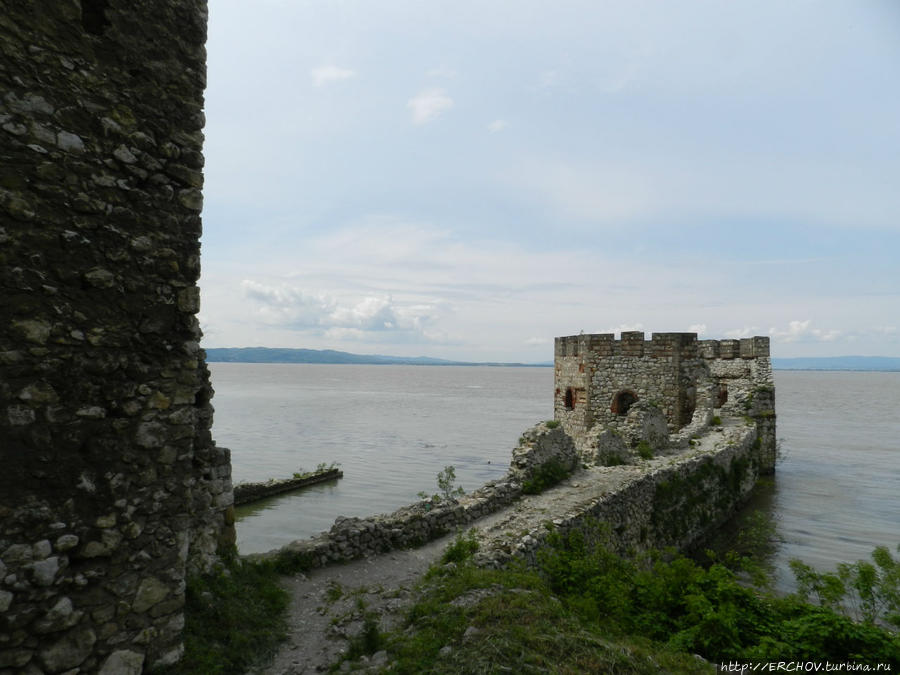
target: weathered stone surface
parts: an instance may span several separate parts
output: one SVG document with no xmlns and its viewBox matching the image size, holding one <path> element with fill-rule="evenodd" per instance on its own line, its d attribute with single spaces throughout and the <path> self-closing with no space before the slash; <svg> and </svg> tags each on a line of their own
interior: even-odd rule
<svg viewBox="0 0 900 675">
<path fill-rule="evenodd" d="M 113 653 L 104 661 L 98 675 L 140 675 L 143 669 L 144 655 L 137 652 L 126 650 L 120 650 Z"/>
<path fill-rule="evenodd" d="M 632 449 L 626 445 L 620 432 L 597 424 L 588 433 L 581 451 L 581 457 L 587 464 L 603 466 L 611 466 L 636 463 Z"/>
<path fill-rule="evenodd" d="M 172 592 L 172 587 L 153 577 L 149 577 L 142 580 L 136 594 L 131 608 L 138 613 L 142 613 L 163 600 Z"/>
<path fill-rule="evenodd" d="M 73 629 L 67 633 L 60 639 L 46 647 L 39 650 L 38 656 L 42 666 L 52 673 L 56 673 L 79 666 L 91 653 L 97 638 L 93 630 L 86 626 Z"/>
<path fill-rule="evenodd" d="M 0 639 L 0 668 L 96 672 L 113 653 L 109 673 L 142 657 L 138 670 L 181 654 L 181 640 L 174 616 L 152 613 L 159 604 L 180 616 L 187 573 L 210 568 L 219 547 L 233 540 L 233 522 L 225 521 L 231 490 L 228 452 L 211 444 L 211 392 L 197 319 L 202 194 L 203 92 L 205 81 L 206 0 L 161 0 L 150 2 L 67 1 L 63 2 L 5 2 L 0 17 L 0 343 L 0 549 L 3 616 L 26 636 L 17 644 Z M 144 587 L 133 608 L 140 583 L 119 582 L 129 577 L 164 580 L 168 590 L 157 603 L 152 587 Z M 135 636 L 153 633 L 157 637 L 138 647 Z M 123 597 L 114 592 L 124 586 L 132 589 Z M 181 346 L 195 345 L 189 356 Z"/>
</svg>

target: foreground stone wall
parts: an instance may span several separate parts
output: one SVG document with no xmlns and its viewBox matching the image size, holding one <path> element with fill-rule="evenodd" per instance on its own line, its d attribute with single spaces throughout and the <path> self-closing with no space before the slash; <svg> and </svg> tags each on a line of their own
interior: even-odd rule
<svg viewBox="0 0 900 675">
<path fill-rule="evenodd" d="M 211 442 L 211 395 L 197 321 L 205 70 L 205 0 L 32 0 L 25 2 L 2 1 L 0 15 L 0 462 L 0 672 L 84 672 L 129 673 L 176 660 L 180 654 L 186 572 L 208 568 L 220 546 L 233 540 L 229 453 Z"/>
</svg>

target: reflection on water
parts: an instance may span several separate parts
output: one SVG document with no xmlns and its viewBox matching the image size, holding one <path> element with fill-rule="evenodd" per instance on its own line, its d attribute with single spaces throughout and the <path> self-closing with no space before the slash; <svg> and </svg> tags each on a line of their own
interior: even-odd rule
<svg viewBox="0 0 900 675">
<path fill-rule="evenodd" d="M 337 515 L 364 516 L 391 510 L 415 500 L 417 491 L 436 492 L 435 474 L 448 464 L 456 466 L 457 482 L 469 491 L 505 472 L 512 448 L 524 428 L 552 416 L 552 369 L 544 368 L 235 364 L 210 364 L 216 393 L 214 434 L 217 442 L 232 449 L 234 480 L 266 480 L 334 461 L 341 462 L 345 477 L 333 484 L 318 485 L 239 510 L 238 541 L 241 552 L 268 550 L 329 528 Z M 797 557 L 820 569 L 832 569 L 837 562 L 866 558 L 875 546 L 885 544 L 893 550 L 900 541 L 900 414 L 900 373 L 775 372 L 779 438 L 784 453 L 770 487 L 756 491 L 751 507 L 773 514 L 776 545 L 773 558 L 778 589 L 789 589 L 793 581 L 786 561 Z"/>
</svg>

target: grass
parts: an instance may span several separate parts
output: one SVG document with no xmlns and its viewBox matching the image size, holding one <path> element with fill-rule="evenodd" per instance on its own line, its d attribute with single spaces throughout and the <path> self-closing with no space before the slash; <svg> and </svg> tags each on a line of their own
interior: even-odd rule
<svg viewBox="0 0 900 675">
<path fill-rule="evenodd" d="M 288 593 L 279 585 L 279 575 L 273 563 L 240 561 L 236 557 L 213 574 L 193 578 L 187 583 L 185 611 L 185 655 L 177 665 L 160 670 L 166 675 L 211 674 L 224 675 L 245 673 L 250 667 L 272 654 L 287 633 L 285 611 L 289 601 Z"/>
<path fill-rule="evenodd" d="M 550 420 L 545 422 L 545 426 L 549 429 L 553 429 L 559 427 L 561 423 L 557 420 Z"/>
<path fill-rule="evenodd" d="M 710 422 L 711 425 L 716 426 L 720 426 L 722 425 L 722 421 L 721 417 L 717 415 L 718 416 L 713 416 Z"/>
<path fill-rule="evenodd" d="M 550 591 L 545 582 L 536 572 L 522 569 L 488 570 L 465 564 L 446 575 L 434 569 L 421 598 L 410 610 L 406 630 L 390 634 L 385 641 L 396 673 L 481 673 L 506 672 L 543 673 L 637 673 L 655 674 L 665 670 L 682 673 L 710 673 L 711 668 L 690 655 L 677 653 L 640 638 L 621 638 L 600 633 L 574 613 Z M 452 603 L 453 599 L 480 590 L 484 596 L 478 603 Z"/>
</svg>

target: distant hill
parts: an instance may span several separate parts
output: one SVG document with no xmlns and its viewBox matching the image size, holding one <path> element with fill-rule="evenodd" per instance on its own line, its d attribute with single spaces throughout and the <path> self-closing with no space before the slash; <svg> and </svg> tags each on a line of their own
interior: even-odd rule
<svg viewBox="0 0 900 675">
<path fill-rule="evenodd" d="M 894 357 L 842 356 L 838 357 L 810 357 L 788 358 L 772 358 L 773 369 L 782 370 L 834 370 L 857 371 L 900 371 L 900 358 Z"/>
<path fill-rule="evenodd" d="M 262 363 L 308 363 L 333 364 L 406 365 L 467 366 L 551 366 L 552 363 L 533 364 L 490 362 L 473 362 L 455 361 L 422 356 L 416 357 L 404 357 L 381 355 L 362 355 L 334 350 L 324 350 L 281 348 L 246 347 L 242 348 L 207 348 L 207 362 Z"/>
</svg>

